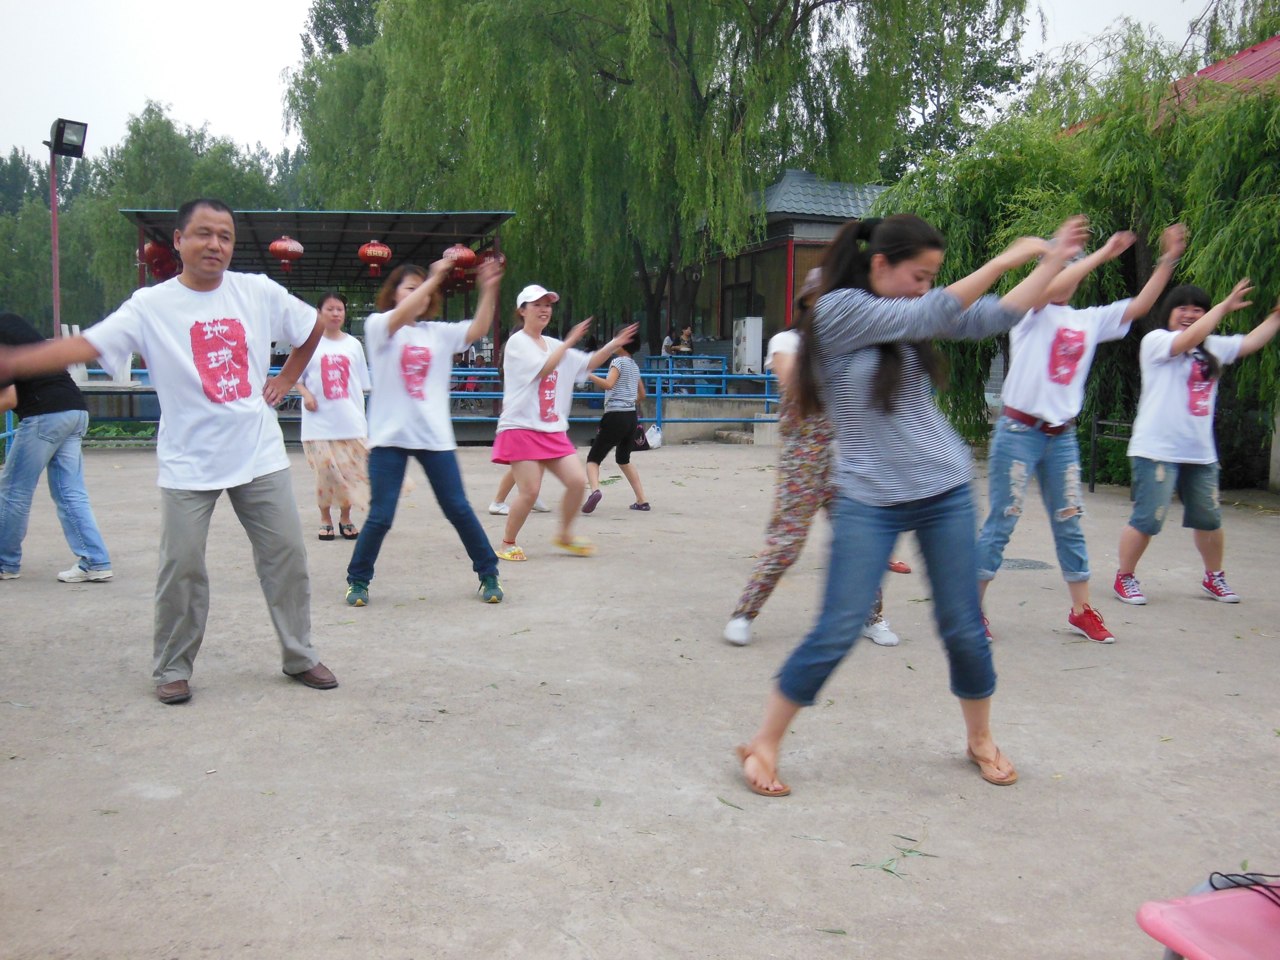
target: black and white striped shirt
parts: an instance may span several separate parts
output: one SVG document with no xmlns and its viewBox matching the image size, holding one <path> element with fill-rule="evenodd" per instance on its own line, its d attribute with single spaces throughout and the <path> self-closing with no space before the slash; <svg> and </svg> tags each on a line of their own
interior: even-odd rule
<svg viewBox="0 0 1280 960">
<path fill-rule="evenodd" d="M 1005 310 L 994 296 L 983 297 L 965 311 L 956 298 L 939 287 L 919 298 L 885 299 L 854 287 L 826 293 L 815 305 L 814 326 L 822 396 L 826 412 L 836 428 L 835 478 L 841 494 L 868 505 L 886 506 L 929 498 L 971 481 L 973 456 L 936 404 L 931 381 L 911 343 L 936 339 L 977 340 L 1008 330 L 1021 318 L 1021 314 Z M 902 382 L 889 414 L 874 403 L 872 387 L 882 357 L 878 345 L 898 342 L 904 345 Z"/>
<path fill-rule="evenodd" d="M 604 409 L 609 410 L 629 411 L 635 410 L 640 372 L 637 364 L 629 356 L 619 356 L 612 359 L 610 366 L 618 369 L 619 374 L 614 386 L 606 391 Z"/>
</svg>

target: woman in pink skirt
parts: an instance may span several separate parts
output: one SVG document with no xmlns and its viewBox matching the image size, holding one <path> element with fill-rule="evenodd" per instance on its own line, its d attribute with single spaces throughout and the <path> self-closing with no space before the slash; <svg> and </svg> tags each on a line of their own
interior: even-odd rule
<svg viewBox="0 0 1280 960">
<path fill-rule="evenodd" d="M 584 468 L 568 435 L 568 419 L 575 382 L 584 381 L 588 372 L 601 364 L 636 333 L 637 324 L 628 327 L 592 355 L 573 347 L 588 331 L 592 317 L 574 326 L 563 341 L 543 335 L 560 295 L 536 284 L 525 287 L 517 297 L 516 310 L 523 328 L 512 333 L 505 344 L 503 361 L 504 397 L 491 460 L 510 465 L 518 491 L 510 504 L 502 543 L 496 554 L 501 559 L 518 562 L 528 559 L 516 539 L 539 494 L 544 473 L 548 470 L 565 485 L 558 532 L 551 543 L 570 554 L 586 557 L 594 554 L 594 546 L 586 539 L 572 536 L 572 525 L 582 503 L 586 482 Z"/>
</svg>

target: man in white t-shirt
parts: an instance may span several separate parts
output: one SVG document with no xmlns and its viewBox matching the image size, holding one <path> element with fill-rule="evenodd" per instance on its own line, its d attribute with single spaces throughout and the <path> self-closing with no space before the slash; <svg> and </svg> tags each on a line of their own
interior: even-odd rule
<svg viewBox="0 0 1280 960">
<path fill-rule="evenodd" d="M 1162 254 L 1153 273 L 1136 297 L 1099 307 L 1073 309 L 1067 305 L 1079 285 L 1093 269 L 1120 256 L 1137 238 L 1130 232 L 1117 233 L 1092 254 L 1066 267 L 1048 289 L 1049 304 L 1028 313 L 1010 332 L 1011 357 L 1002 392 L 1002 411 L 993 431 L 988 460 L 989 513 L 978 538 L 979 586 L 982 598 L 1002 563 L 1004 550 L 1022 513 L 1031 477 L 1037 478 L 1048 512 L 1058 560 L 1072 600 L 1067 622 L 1074 631 L 1103 644 L 1116 640 L 1089 601 L 1089 563 L 1081 519 L 1084 509 L 1075 421 L 1083 405 L 1085 382 L 1098 343 L 1124 338 L 1133 321 L 1149 313 L 1163 290 L 1185 245 L 1185 230 L 1178 224 L 1165 230 L 1161 239 Z"/>
<path fill-rule="evenodd" d="M 280 428 L 273 408 L 291 388 L 314 352 L 322 331 L 314 309 L 265 276 L 228 272 L 235 241 L 234 214 L 222 201 L 201 198 L 180 207 L 173 241 L 184 268 L 177 278 L 137 291 L 112 314 L 80 335 L 0 354 L 0 385 L 13 376 L 55 370 L 97 359 L 111 374 L 129 364 L 132 352 L 145 357 L 162 410 L 157 445 L 161 494 L 161 530 L 155 616 L 153 677 L 160 702 L 174 704 L 190 700 L 189 678 L 205 632 L 209 591 L 205 555 L 208 527 L 216 501 L 225 490 L 254 547 L 255 565 L 281 646 L 284 672 L 313 689 L 336 688 L 337 679 L 320 661 L 311 643 L 310 590 L 302 532 Z M 278 377 L 267 377 L 272 340 L 286 340 L 295 346 Z"/>
</svg>

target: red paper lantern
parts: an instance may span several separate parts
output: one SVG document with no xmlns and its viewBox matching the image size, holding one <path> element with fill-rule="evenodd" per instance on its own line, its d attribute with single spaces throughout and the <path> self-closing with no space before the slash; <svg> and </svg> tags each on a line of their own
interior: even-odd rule
<svg viewBox="0 0 1280 960">
<path fill-rule="evenodd" d="M 144 246 L 142 259 L 154 279 L 161 281 L 170 279 L 179 272 L 179 266 L 170 247 L 166 244 L 154 241 L 148 241 Z"/>
<path fill-rule="evenodd" d="M 282 269 L 287 272 L 291 271 L 293 261 L 303 257 L 304 249 L 301 243 L 285 235 L 273 241 L 269 246 L 269 253 L 280 261 Z"/>
<path fill-rule="evenodd" d="M 471 269 L 476 265 L 477 255 L 470 247 L 462 244 L 456 244 L 444 250 L 443 257 L 454 261 L 456 270 L 460 269 L 464 271 Z"/>
<path fill-rule="evenodd" d="M 477 270 L 486 263 L 495 261 L 501 266 L 505 267 L 506 263 L 506 257 L 501 253 L 490 248 L 480 252 L 477 256 L 477 261 L 476 266 Z"/>
<path fill-rule="evenodd" d="M 377 240 L 373 240 L 360 247 L 358 253 L 359 259 L 369 267 L 370 277 L 380 277 L 382 264 L 388 263 L 392 255 L 391 248 Z"/>
</svg>

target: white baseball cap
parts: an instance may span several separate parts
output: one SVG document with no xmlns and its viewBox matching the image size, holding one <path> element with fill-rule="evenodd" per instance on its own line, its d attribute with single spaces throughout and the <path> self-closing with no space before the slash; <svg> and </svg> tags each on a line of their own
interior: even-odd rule
<svg viewBox="0 0 1280 960">
<path fill-rule="evenodd" d="M 549 291 L 540 285 L 535 284 L 531 284 L 521 290 L 516 299 L 516 307 L 519 308 L 528 303 L 534 302 L 545 297 L 550 297 L 552 303 L 556 303 L 560 298 L 558 294 L 553 291 Z"/>
</svg>

